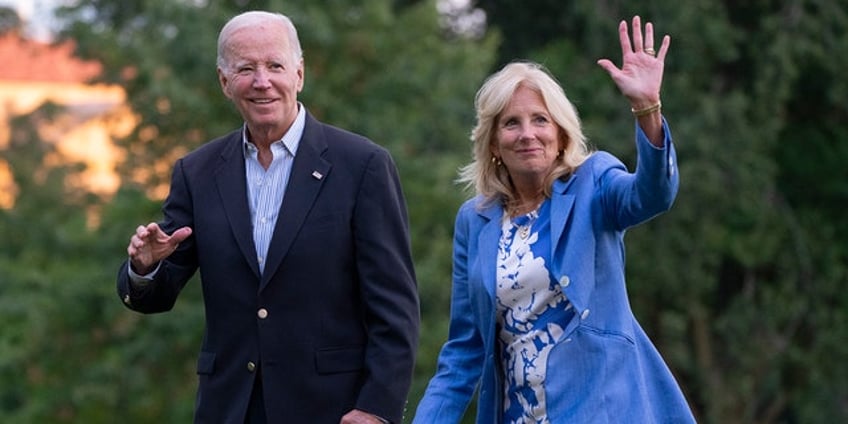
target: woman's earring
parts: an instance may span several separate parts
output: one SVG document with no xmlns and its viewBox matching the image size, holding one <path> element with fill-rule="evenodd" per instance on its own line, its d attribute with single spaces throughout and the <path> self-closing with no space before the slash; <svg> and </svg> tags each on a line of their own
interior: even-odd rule
<svg viewBox="0 0 848 424">
<path fill-rule="evenodd" d="M 502 160 L 498 157 L 497 156 L 493 156 L 491 160 L 493 164 L 494 164 L 499 167 L 500 166 L 503 164 Z"/>
</svg>

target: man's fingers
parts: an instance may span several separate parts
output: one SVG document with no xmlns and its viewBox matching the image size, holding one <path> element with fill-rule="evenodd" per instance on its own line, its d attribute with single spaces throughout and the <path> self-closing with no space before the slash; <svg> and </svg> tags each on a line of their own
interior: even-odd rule
<svg viewBox="0 0 848 424">
<path fill-rule="evenodd" d="M 189 227 L 182 227 L 172 233 L 171 237 L 171 241 L 176 244 L 180 243 L 190 236 L 192 233 L 192 229 Z"/>
<path fill-rule="evenodd" d="M 150 223 L 146 225 L 139 225 L 136 229 L 135 235 L 142 240 L 148 240 L 156 238 L 159 234 L 163 234 L 157 223 Z"/>
<path fill-rule="evenodd" d="M 164 255 L 165 257 L 171 254 L 181 242 L 188 238 L 193 232 L 190 227 L 183 227 L 173 232 L 170 236 L 163 231 L 156 222 L 145 225 L 141 225 L 137 227 L 136 232 L 131 238 L 127 250 L 130 257 L 134 259 L 143 254 L 152 254 L 154 258 Z"/>
<path fill-rule="evenodd" d="M 135 232 L 134 237 L 141 238 L 147 237 L 148 233 L 147 227 L 142 225 L 140 225 L 136 228 Z"/>
<path fill-rule="evenodd" d="M 148 224 L 147 224 L 146 228 L 148 232 L 152 237 L 156 237 L 157 238 L 162 236 L 166 236 L 166 235 L 160 228 L 157 223 L 153 222 Z"/>
</svg>

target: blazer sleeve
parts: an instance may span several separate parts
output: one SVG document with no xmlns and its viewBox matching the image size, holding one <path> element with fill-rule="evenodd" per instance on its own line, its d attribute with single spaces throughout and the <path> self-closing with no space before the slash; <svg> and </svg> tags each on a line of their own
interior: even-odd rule
<svg viewBox="0 0 848 424">
<path fill-rule="evenodd" d="M 598 152 L 602 157 L 594 162 L 594 174 L 600 181 L 604 214 L 620 230 L 640 224 L 671 208 L 679 188 L 679 174 L 677 170 L 677 157 L 668 123 L 663 119 L 664 144 L 662 148 L 655 147 L 637 124 L 636 131 L 637 165 L 634 173 L 629 173 L 621 162 L 608 153 Z"/>
<path fill-rule="evenodd" d="M 478 385 L 482 371 L 485 354 L 483 339 L 475 323 L 468 282 L 469 244 L 469 218 L 475 214 L 471 203 L 467 203 L 457 216 L 454 233 L 453 274 L 453 282 L 450 312 L 451 314 L 448 339 L 439 355 L 436 373 L 430 381 L 416 411 L 413 424 L 442 423 L 458 423 L 462 418 Z"/>
<path fill-rule="evenodd" d="M 129 309 L 144 313 L 154 313 L 168 311 L 172 309 L 181 290 L 197 269 L 194 236 L 191 236 L 180 244 L 176 251 L 162 262 L 152 281 L 142 285 L 132 283 L 128 272 L 129 260 L 124 261 L 118 270 L 117 283 L 118 296 Z M 172 175 L 170 192 L 163 206 L 164 220 L 158 224 L 168 234 L 184 226 L 192 226 L 192 207 L 186 178 L 182 167 L 183 161 L 179 160 L 176 164 Z"/>
<path fill-rule="evenodd" d="M 401 422 L 411 382 L 418 342 L 420 314 L 416 280 L 412 263 L 407 211 L 397 170 L 388 152 L 379 148 L 371 157 L 359 186 L 353 220 L 356 256 L 368 338 L 365 363 L 367 369 L 356 407 L 396 423 Z"/>
</svg>

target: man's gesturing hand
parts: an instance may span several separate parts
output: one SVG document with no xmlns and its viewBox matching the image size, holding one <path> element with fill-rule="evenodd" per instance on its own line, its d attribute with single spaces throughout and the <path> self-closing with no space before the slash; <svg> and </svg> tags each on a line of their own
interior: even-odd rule
<svg viewBox="0 0 848 424">
<path fill-rule="evenodd" d="M 192 229 L 189 227 L 183 227 L 175 231 L 169 236 L 155 223 L 151 223 L 144 226 L 138 226 L 135 233 L 131 238 L 127 251 L 130 259 L 131 265 L 136 273 L 143 275 L 150 273 L 160 261 L 171 255 L 177 248 L 180 243 L 192 234 Z"/>
</svg>

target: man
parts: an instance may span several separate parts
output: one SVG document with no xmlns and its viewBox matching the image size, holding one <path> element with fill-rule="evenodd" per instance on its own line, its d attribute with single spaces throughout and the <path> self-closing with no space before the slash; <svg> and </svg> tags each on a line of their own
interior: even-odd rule
<svg viewBox="0 0 848 424">
<path fill-rule="evenodd" d="M 118 294 L 129 308 L 146 314 L 170 310 L 186 281 L 200 269 L 207 325 L 196 369 L 200 380 L 194 421 L 200 423 L 400 423 L 405 406 L 418 342 L 419 308 L 410 248 L 406 207 L 395 166 L 388 152 L 365 138 L 316 121 L 296 99 L 304 84 L 304 64 L 296 29 L 286 16 L 265 12 L 248 12 L 235 17 L 222 28 L 218 42 L 218 76 L 224 94 L 232 100 L 245 122 L 244 128 L 209 142 L 175 163 L 170 193 L 163 207 L 164 221 L 137 227 L 128 247 L 129 260 L 120 267 L 117 284 Z"/>
</svg>

